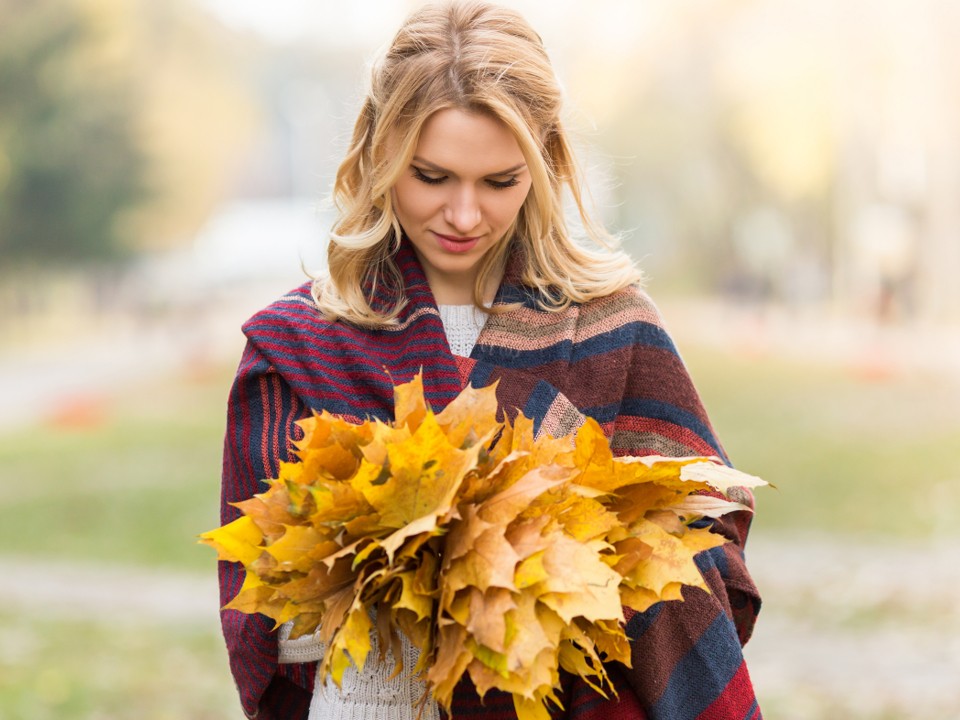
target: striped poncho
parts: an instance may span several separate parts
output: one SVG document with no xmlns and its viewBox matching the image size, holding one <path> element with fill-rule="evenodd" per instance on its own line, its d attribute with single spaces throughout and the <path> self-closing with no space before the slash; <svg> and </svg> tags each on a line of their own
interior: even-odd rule
<svg viewBox="0 0 960 720">
<path fill-rule="evenodd" d="M 499 379 L 497 394 L 501 409 L 510 415 L 518 409 L 535 420 L 537 428 L 558 436 L 572 431 L 587 414 L 601 423 L 617 455 L 716 455 L 726 460 L 690 379 L 650 300 L 635 286 L 555 314 L 537 309 L 535 299 L 509 267 L 494 303 L 515 305 L 507 312 L 490 316 L 469 359 L 451 355 L 436 305 L 413 250 L 405 243 L 396 254 L 409 299 L 396 326 L 373 331 L 323 319 L 304 284 L 250 319 L 243 327 L 248 341 L 230 394 L 223 469 L 221 523 L 232 522 L 240 513 L 230 505 L 267 489 L 261 479 L 276 477 L 280 460 L 287 460 L 299 431 L 295 421 L 321 409 L 358 422 L 367 417 L 392 420 L 393 385 L 407 381 L 422 368 L 426 399 L 438 412 L 469 383 L 479 388 Z M 609 668 L 620 700 L 605 700 L 577 678 L 567 678 L 561 696 L 565 710 L 556 715 L 581 720 L 633 718 L 656 720 L 754 720 L 761 717 L 740 648 L 750 636 L 760 601 L 744 563 L 742 549 L 749 526 L 749 514 L 740 511 L 715 522 L 714 529 L 734 541 L 698 555 L 698 564 L 713 592 L 684 588 L 685 602 L 663 602 L 640 614 L 627 613 L 633 668 Z M 306 718 L 315 668 L 311 665 L 277 665 L 278 643 L 269 618 L 224 610 L 222 624 L 231 667 L 246 715 L 266 720 Z M 515 718 L 511 695 L 491 691 L 481 700 L 466 679 L 455 692 L 454 717 Z M 239 564 L 220 563 L 221 605 L 238 593 L 245 573 Z M 746 490 L 739 501 L 753 503 Z"/>
</svg>

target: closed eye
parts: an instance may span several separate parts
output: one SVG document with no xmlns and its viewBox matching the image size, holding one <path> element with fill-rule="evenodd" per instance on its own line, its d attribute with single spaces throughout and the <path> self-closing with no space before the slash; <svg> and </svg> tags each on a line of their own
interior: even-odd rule
<svg viewBox="0 0 960 720">
<path fill-rule="evenodd" d="M 447 176 L 443 175 L 436 177 L 427 174 L 419 168 L 415 166 L 411 166 L 415 178 L 427 184 L 434 185 L 440 184 L 447 180 Z"/>
<path fill-rule="evenodd" d="M 414 165 L 411 165 L 413 175 L 417 180 L 430 185 L 438 185 L 443 183 L 448 179 L 448 175 L 437 175 L 427 174 L 431 171 L 426 171 Z M 490 188 L 498 190 L 511 188 L 520 183 L 516 176 L 512 176 L 505 180 L 497 180 L 489 177 L 485 181 Z"/>
</svg>

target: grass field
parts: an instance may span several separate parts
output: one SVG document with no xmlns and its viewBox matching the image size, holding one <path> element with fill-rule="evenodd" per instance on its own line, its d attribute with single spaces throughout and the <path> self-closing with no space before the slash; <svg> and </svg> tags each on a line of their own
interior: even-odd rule
<svg viewBox="0 0 960 720">
<path fill-rule="evenodd" d="M 755 532 L 808 532 L 858 536 L 864 539 L 925 539 L 959 532 L 955 522 L 960 496 L 960 384 L 906 374 L 878 379 L 853 367 L 802 365 L 761 357 L 733 356 L 714 352 L 687 351 L 685 357 L 724 446 L 736 466 L 771 481 L 778 489 L 758 489 Z"/>
<path fill-rule="evenodd" d="M 960 475 L 960 398 L 957 391 L 926 379 L 903 376 L 877 381 L 842 368 L 810 367 L 772 359 L 733 356 L 711 351 L 686 349 L 684 354 L 726 448 L 737 466 L 774 482 L 779 488 L 758 490 L 757 534 L 807 532 L 918 539 L 954 533 Z M 224 404 L 231 374 L 225 367 L 197 375 L 162 378 L 128 390 L 122 397 L 104 398 L 100 410 L 84 421 L 25 428 L 0 436 L 0 463 L 4 479 L 0 507 L 0 545 L 8 555 L 151 567 L 167 572 L 214 573 L 213 551 L 195 544 L 195 535 L 216 526 Z M 12 720 L 146 718 L 215 719 L 239 716 L 213 609 L 209 624 L 186 627 L 146 621 L 132 625 L 38 615 L 27 609 L 0 612 L 0 718 Z"/>
<path fill-rule="evenodd" d="M 172 624 L 151 622 L 119 623 L 13 614 L 7 611 L 0 613 L 0 718 L 7 720 L 221 720 L 242 717 L 228 670 L 223 643 L 213 628 L 181 627 Z"/>
<path fill-rule="evenodd" d="M 9 552 L 146 565 L 182 570 L 211 571 L 214 552 L 193 542 L 197 534 L 219 525 L 219 483 L 225 403 L 231 375 L 225 368 L 199 376 L 166 378 L 131 389 L 121 397 L 104 399 L 105 407 L 90 420 L 23 429 L 0 438 L 0 464 L 7 479 L 0 507 L 5 519 L 0 525 L 0 545 Z"/>
</svg>

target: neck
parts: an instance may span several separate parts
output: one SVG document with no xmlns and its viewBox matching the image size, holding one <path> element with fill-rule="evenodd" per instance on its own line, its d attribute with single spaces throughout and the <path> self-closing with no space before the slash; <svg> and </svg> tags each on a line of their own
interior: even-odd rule
<svg viewBox="0 0 960 720">
<path fill-rule="evenodd" d="M 437 305 L 470 305 L 474 303 L 474 290 L 475 282 L 469 281 L 459 284 L 431 281 L 428 276 L 428 282 Z M 492 304 L 503 275 L 502 271 L 491 276 L 485 284 L 481 297 L 482 303 L 488 305 Z"/>
</svg>

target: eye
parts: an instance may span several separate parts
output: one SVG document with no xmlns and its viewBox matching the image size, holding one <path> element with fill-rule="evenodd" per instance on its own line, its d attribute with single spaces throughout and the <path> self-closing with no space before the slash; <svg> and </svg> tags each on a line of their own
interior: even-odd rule
<svg viewBox="0 0 960 720">
<path fill-rule="evenodd" d="M 442 175 L 438 177 L 434 177 L 427 174 L 416 166 L 411 166 L 415 178 L 427 184 L 436 185 L 443 183 L 448 178 Z"/>
<path fill-rule="evenodd" d="M 511 177 L 507 180 L 501 181 L 490 179 L 486 181 L 489 186 L 497 190 L 513 187 L 519 184 L 519 180 L 515 177 Z"/>
</svg>

